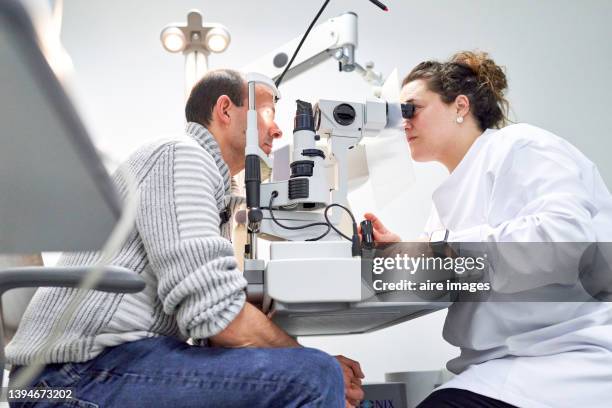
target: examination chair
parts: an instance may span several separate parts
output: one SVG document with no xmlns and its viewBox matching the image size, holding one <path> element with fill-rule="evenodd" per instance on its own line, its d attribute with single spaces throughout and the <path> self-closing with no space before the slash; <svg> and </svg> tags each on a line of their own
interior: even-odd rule
<svg viewBox="0 0 612 408">
<path fill-rule="evenodd" d="M 29 254 L 47 252 L 68 252 L 98 251 L 105 246 L 123 212 L 123 203 L 102 162 L 84 124 L 43 51 L 48 33 L 39 34 L 24 3 L 16 0 L 1 0 L 0 5 L 0 81 L 2 88 L 0 95 L 0 202 L 0 255 L 18 256 L 9 254 Z M 44 287 L 79 287 L 83 279 L 92 267 L 51 267 L 2 264 L 0 259 L 0 296 L 10 289 Z M 146 285 L 141 277 L 129 270 L 115 266 L 104 266 L 102 275 L 93 290 L 122 293 L 140 292 Z M 4 369 L 4 342 L 3 323 L 0 317 L 0 361 Z M 5 377 L 2 369 L 0 381 Z"/>
</svg>

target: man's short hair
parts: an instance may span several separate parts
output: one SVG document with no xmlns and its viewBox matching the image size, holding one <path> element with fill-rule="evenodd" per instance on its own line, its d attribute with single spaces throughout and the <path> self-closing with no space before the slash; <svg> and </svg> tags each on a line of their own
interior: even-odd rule
<svg viewBox="0 0 612 408">
<path fill-rule="evenodd" d="M 242 74 L 237 71 L 229 69 L 219 69 L 207 72 L 195 85 L 192 89 L 186 104 L 185 109 L 186 120 L 189 122 L 195 122 L 208 127 L 212 120 L 212 113 L 215 105 L 219 97 L 226 94 L 236 106 L 242 106 L 245 98 L 246 91 L 245 80 Z"/>
</svg>

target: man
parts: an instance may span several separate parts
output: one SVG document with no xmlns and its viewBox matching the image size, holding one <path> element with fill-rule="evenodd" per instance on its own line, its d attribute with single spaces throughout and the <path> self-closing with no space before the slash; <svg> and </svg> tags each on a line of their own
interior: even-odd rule
<svg viewBox="0 0 612 408">
<path fill-rule="evenodd" d="M 81 303 L 61 336 L 48 347 L 43 347 L 55 322 L 75 295 L 75 289 L 40 288 L 32 301 L 13 340 L 7 348 L 7 358 L 16 371 L 41 356 L 48 365 L 35 383 L 48 387 L 74 387 L 76 400 L 84 406 L 204 406 L 208 407 L 227 406 L 270 407 L 307 406 L 334 407 L 344 405 L 343 378 L 347 404 L 356 406 L 363 395 L 360 384 L 363 376 L 358 363 L 341 356 L 334 359 L 320 351 L 302 347 L 244 299 L 246 282 L 237 266 L 229 239 L 230 226 L 221 215 L 230 203 L 231 176 L 242 170 L 245 161 L 247 94 L 245 79 L 238 73 L 229 69 L 209 72 L 193 89 L 185 108 L 187 121 L 186 137 L 154 143 L 137 150 L 113 177 L 120 191 L 127 191 L 122 171 L 130 171 L 137 181 L 140 197 L 136 226 L 122 248 L 111 263 L 131 269 L 142 276 L 148 285 L 140 294 L 122 295 L 91 291 Z M 283 135 L 274 121 L 274 103 L 271 91 L 258 86 L 256 90 L 260 146 L 267 153 L 271 152 L 273 140 Z M 96 262 L 96 253 L 67 254 L 60 262 L 64 265 L 87 265 Z M 189 337 L 199 346 L 190 346 L 185 342 Z"/>
</svg>

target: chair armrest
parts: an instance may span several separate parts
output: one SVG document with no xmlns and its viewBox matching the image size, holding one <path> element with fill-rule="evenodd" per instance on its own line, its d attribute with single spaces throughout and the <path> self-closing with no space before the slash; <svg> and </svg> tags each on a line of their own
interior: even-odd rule
<svg viewBox="0 0 612 408">
<path fill-rule="evenodd" d="M 86 267 L 75 266 L 77 267 L 22 267 L 6 268 L 0 271 L 0 295 L 8 290 L 21 287 L 79 287 L 87 272 L 91 270 L 92 266 Z M 145 288 L 145 283 L 139 275 L 126 268 L 115 266 L 104 266 L 104 271 L 99 281 L 93 289 L 106 292 L 127 293 L 135 293 L 140 291 Z"/>
</svg>

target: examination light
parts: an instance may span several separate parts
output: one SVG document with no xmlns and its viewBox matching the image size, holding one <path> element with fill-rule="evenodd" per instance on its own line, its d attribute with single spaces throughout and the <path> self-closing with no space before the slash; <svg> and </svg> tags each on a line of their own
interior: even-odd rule
<svg viewBox="0 0 612 408">
<path fill-rule="evenodd" d="M 170 26 L 162 30 L 161 37 L 162 44 L 164 48 L 168 51 L 172 53 L 176 53 L 184 50 L 186 45 L 186 40 L 184 34 L 178 27 Z"/>
<path fill-rule="evenodd" d="M 230 35 L 228 31 L 223 27 L 215 27 L 208 31 L 206 35 L 205 42 L 209 50 L 216 53 L 220 53 L 224 51 L 228 46 L 230 42 Z"/>
<path fill-rule="evenodd" d="M 163 46 L 168 52 L 175 53 L 182 52 L 185 57 L 185 97 L 188 97 L 194 84 L 208 71 L 208 56 L 211 53 L 220 53 L 226 50 L 230 42 L 230 35 L 228 30 L 224 25 L 217 23 L 203 23 L 202 14 L 197 10 L 191 10 L 187 16 L 187 23 L 173 23 L 168 25 L 162 29 L 160 37 Z"/>
</svg>

